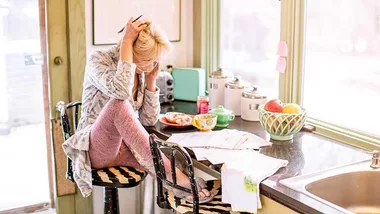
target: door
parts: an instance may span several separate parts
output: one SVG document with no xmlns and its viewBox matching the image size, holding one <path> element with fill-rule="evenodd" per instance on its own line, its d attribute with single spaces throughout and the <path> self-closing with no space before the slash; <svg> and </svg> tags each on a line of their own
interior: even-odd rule
<svg viewBox="0 0 380 214">
<path fill-rule="evenodd" d="M 63 142 L 60 124 L 55 108 L 56 102 L 61 100 L 67 103 L 74 100 L 80 100 L 81 96 L 84 67 L 86 61 L 84 0 L 0 0 L 0 167 L 1 171 L 0 184 L 0 213 L 16 213 L 31 212 L 42 209 L 55 208 L 54 212 L 67 214 L 92 213 L 92 197 L 84 199 L 74 185 L 65 179 L 65 171 L 66 161 L 62 153 L 61 147 Z M 70 186 L 70 191 L 58 191 L 66 188 Z"/>
<path fill-rule="evenodd" d="M 65 178 L 66 164 L 66 158 L 62 149 L 63 138 L 62 137 L 61 126 L 55 106 L 58 101 L 63 101 L 67 103 L 74 101 L 81 100 L 82 88 L 86 60 L 85 11 L 85 0 L 39 0 L 45 1 L 47 26 L 47 31 L 46 38 L 48 46 L 47 53 L 47 62 L 49 74 L 50 121 L 52 144 L 52 154 L 54 172 L 54 189 L 56 205 L 56 210 L 58 214 L 91 214 L 93 209 L 92 206 L 92 197 L 83 198 L 76 186 Z"/>
<path fill-rule="evenodd" d="M 54 206 L 53 187 L 53 177 L 49 151 L 50 137 L 48 114 L 45 110 L 49 103 L 46 65 L 43 65 L 43 52 L 45 48 L 44 33 L 45 35 L 44 12 L 40 13 L 40 0 L 0 0 L 0 130 L 0 167 L 2 174 L 0 181 L 0 212 L 11 211 L 17 213 L 23 210 L 32 210 L 47 209 Z"/>
</svg>

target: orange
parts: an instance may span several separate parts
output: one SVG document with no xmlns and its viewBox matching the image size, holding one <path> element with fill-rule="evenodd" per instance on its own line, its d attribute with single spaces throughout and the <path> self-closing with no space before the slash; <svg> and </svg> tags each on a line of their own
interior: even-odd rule
<svg viewBox="0 0 380 214">
<path fill-rule="evenodd" d="M 283 113 L 296 114 L 301 112 L 302 110 L 302 108 L 297 104 L 289 103 L 291 104 L 287 104 L 283 107 L 282 112 Z"/>
</svg>

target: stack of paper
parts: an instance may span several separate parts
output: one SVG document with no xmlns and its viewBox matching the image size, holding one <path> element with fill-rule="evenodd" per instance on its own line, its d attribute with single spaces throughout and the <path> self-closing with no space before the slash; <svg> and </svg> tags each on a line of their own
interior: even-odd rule
<svg viewBox="0 0 380 214">
<path fill-rule="evenodd" d="M 258 149 L 264 146 L 270 146 L 271 144 L 270 142 L 266 141 L 259 137 L 251 133 L 235 130 L 225 129 L 220 131 L 206 132 L 193 132 L 189 133 L 173 134 L 168 140 L 169 142 L 173 142 L 178 144 L 184 147 L 193 148 L 208 148 L 231 149 L 247 149 L 249 148 L 254 149 Z"/>
<path fill-rule="evenodd" d="M 259 149 L 260 147 L 269 146 L 272 144 L 251 133 L 235 130 L 227 129 L 223 129 L 225 130 L 210 132 L 195 132 L 189 133 L 173 134 L 168 140 L 169 142 L 173 142 L 178 144 L 184 147 L 191 148 L 194 152 L 196 156 L 197 160 L 209 160 L 211 163 L 216 164 L 222 163 L 220 157 L 224 156 L 220 154 L 225 150 L 234 150 L 255 149 Z"/>
</svg>

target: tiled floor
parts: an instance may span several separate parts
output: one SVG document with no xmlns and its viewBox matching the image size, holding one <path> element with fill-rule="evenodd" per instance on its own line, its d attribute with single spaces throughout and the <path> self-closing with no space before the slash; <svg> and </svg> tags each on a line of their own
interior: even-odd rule
<svg viewBox="0 0 380 214">
<path fill-rule="evenodd" d="M 0 183 L 0 211 L 44 202 L 49 202 L 49 188 L 48 181 L 47 158 L 47 150 L 44 124 L 39 124 L 35 125 L 31 125 L 14 128 L 9 135 L 0 136 L 0 168 L 1 172 Z"/>
</svg>

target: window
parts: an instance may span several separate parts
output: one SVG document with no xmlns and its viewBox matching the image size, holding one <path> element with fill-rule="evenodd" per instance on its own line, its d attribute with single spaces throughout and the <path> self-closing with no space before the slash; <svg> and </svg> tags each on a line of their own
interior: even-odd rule
<svg viewBox="0 0 380 214">
<path fill-rule="evenodd" d="M 250 84 L 257 85 L 261 91 L 271 97 L 277 97 L 279 88 L 279 73 L 274 70 L 277 62 L 277 45 L 280 39 L 280 28 L 281 2 L 274 0 L 233 0 L 224 0 L 221 5 L 221 22 L 220 26 L 221 30 L 220 63 L 221 67 L 231 72 L 236 76 L 239 76 Z"/>
<path fill-rule="evenodd" d="M 211 52 L 211 58 L 218 54 L 220 66 L 251 84 L 256 85 L 267 94 L 269 99 L 278 97 L 287 102 L 300 102 L 308 111 L 308 122 L 316 127 L 316 132 L 345 142 L 349 139 L 350 143 L 368 149 L 380 144 L 380 135 L 378 121 L 380 121 L 380 49 L 380 0 L 301 0 L 297 1 L 259 0 L 239 0 L 229 1 L 225 0 L 220 2 L 220 48 L 218 53 Z M 289 48 L 286 73 L 281 75 L 275 71 L 277 60 L 277 45 L 280 39 L 287 41 Z M 212 59 L 208 64 L 213 65 Z M 211 19 L 215 25 L 216 20 Z"/>
<path fill-rule="evenodd" d="M 14 1 L 0 0 L 0 107 L 0 167 L 4 173 L 0 180 L 0 213 L 18 213 L 24 210 L 30 212 L 39 209 L 47 209 L 51 201 L 49 184 L 50 178 L 48 167 L 46 132 L 45 124 L 51 121 L 45 121 L 44 107 L 43 78 L 42 68 L 39 62 L 41 49 L 39 15 L 40 9 L 38 0 L 22 0 Z M 7 211 L 17 209 L 19 211 Z"/>
<path fill-rule="evenodd" d="M 375 135 L 380 135 L 379 129 L 380 113 L 379 109 L 380 103 L 380 1 L 376 0 L 309 0 L 306 7 L 306 40 L 303 99 L 303 104 L 308 111 L 308 115 L 313 118 L 352 129 L 358 130 Z"/>
</svg>

